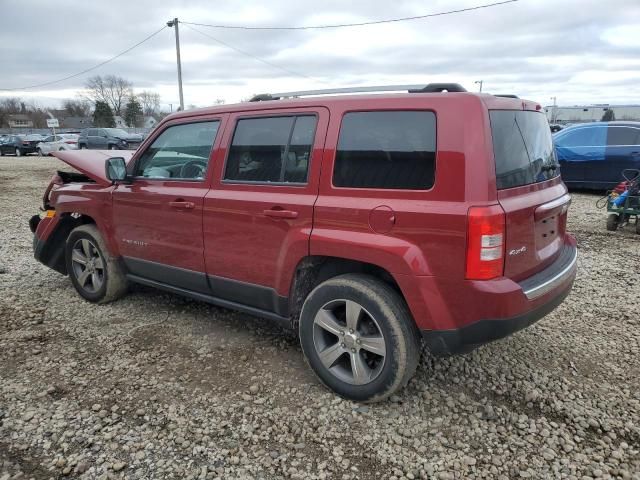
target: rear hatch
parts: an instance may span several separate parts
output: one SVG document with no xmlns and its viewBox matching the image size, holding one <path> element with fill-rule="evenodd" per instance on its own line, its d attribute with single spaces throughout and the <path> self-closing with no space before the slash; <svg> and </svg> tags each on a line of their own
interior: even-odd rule
<svg viewBox="0 0 640 480">
<path fill-rule="evenodd" d="M 543 269 L 555 260 L 564 246 L 567 212 L 570 201 L 566 188 L 559 178 L 560 173 L 555 154 L 549 126 L 545 115 L 539 111 L 517 110 L 489 110 L 490 115 L 498 194 L 498 200 L 506 214 L 504 275 L 517 281 L 524 279 Z"/>
</svg>

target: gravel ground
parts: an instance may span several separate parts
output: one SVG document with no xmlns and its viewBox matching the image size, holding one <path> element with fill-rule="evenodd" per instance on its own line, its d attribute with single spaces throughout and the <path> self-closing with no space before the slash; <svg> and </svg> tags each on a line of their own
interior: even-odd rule
<svg viewBox="0 0 640 480">
<path fill-rule="evenodd" d="M 436 479 L 489 478 L 607 478 L 640 479 L 640 238 L 632 230 L 607 233 L 604 212 L 595 208 L 596 195 L 576 193 L 570 214 L 570 228 L 579 238 L 580 266 L 574 291 L 556 311 L 525 331 L 464 356 L 436 360 L 426 354 L 410 386 L 386 403 L 365 406 L 340 399 L 319 385 L 305 364 L 295 336 L 259 319 L 137 286 L 126 299 L 98 307 L 79 299 L 68 280 L 34 261 L 27 219 L 36 212 L 49 177 L 60 164 L 54 159 L 1 157 L 0 168 L 0 478 L 170 478 L 185 479 L 234 478 L 353 479 L 357 478 Z"/>
</svg>

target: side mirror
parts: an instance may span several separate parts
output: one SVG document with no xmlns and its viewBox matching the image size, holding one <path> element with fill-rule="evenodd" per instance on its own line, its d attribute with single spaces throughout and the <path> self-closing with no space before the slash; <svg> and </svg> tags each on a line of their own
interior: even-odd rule
<svg viewBox="0 0 640 480">
<path fill-rule="evenodd" d="M 127 176 L 126 167 L 126 163 L 123 157 L 113 157 L 105 160 L 105 169 L 107 178 L 113 182 L 125 180 Z"/>
</svg>

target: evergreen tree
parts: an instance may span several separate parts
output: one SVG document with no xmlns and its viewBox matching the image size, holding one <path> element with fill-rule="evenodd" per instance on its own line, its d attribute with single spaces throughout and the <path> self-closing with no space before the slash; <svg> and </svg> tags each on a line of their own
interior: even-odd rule
<svg viewBox="0 0 640 480">
<path fill-rule="evenodd" d="M 124 119 L 128 127 L 141 127 L 143 123 L 143 111 L 141 105 L 135 96 L 131 96 L 125 108 L 125 112 Z"/>
<path fill-rule="evenodd" d="M 115 121 L 113 116 L 113 112 L 108 103 L 101 101 L 96 101 L 94 113 L 93 118 L 94 126 L 99 127 L 115 127 Z"/>
<path fill-rule="evenodd" d="M 608 108 L 603 115 L 601 121 L 606 122 L 611 121 L 615 121 L 615 117 L 614 110 L 610 108 Z"/>
</svg>

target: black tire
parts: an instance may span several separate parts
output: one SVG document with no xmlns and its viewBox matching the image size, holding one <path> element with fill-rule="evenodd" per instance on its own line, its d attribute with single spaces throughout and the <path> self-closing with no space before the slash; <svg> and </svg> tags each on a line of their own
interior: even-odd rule
<svg viewBox="0 0 640 480">
<path fill-rule="evenodd" d="M 38 147 L 37 152 L 38 156 L 43 156 L 42 150 L 39 148 Z"/>
<path fill-rule="evenodd" d="M 20 157 L 24 155 L 24 154 L 20 148 L 16 148 L 15 151 L 15 155 L 18 157 Z"/>
<path fill-rule="evenodd" d="M 608 231 L 616 231 L 618 227 L 619 218 L 619 214 L 610 214 L 607 218 L 607 222 L 606 227 Z"/>
<path fill-rule="evenodd" d="M 108 149 L 111 150 L 116 150 L 117 148 L 117 146 L 113 144 L 109 145 Z"/>
<path fill-rule="evenodd" d="M 84 144 L 80 144 L 79 147 L 80 150 L 85 149 L 87 149 L 87 146 Z"/>
<path fill-rule="evenodd" d="M 361 274 L 346 274 L 329 279 L 317 286 L 304 301 L 300 318 L 299 332 L 302 349 L 308 363 L 322 383 L 343 398 L 361 402 L 372 402 L 384 400 L 406 385 L 415 372 L 420 358 L 420 345 L 419 334 L 412 317 L 402 297 L 388 285 L 374 277 Z M 367 328 L 369 332 L 357 331 L 353 335 L 342 330 L 334 335 L 316 323 L 316 317 L 321 318 L 320 312 L 327 312 L 331 305 L 339 305 L 341 301 L 353 303 L 361 308 L 356 325 L 361 321 L 362 325 L 355 330 Z M 382 337 L 384 357 L 371 353 L 369 349 L 361 345 L 371 333 L 371 328 L 375 328 L 377 338 Z M 354 362 L 364 361 L 368 373 L 359 384 L 355 384 Z M 330 366 L 326 368 L 319 355 L 333 349 L 336 353 L 339 348 L 343 350 Z M 318 343 L 324 342 L 324 336 L 330 337 L 331 347 L 319 348 Z M 346 319 L 340 320 L 339 309 L 333 318 L 346 327 Z M 352 372 L 351 381 L 345 379 L 350 367 Z"/>
<path fill-rule="evenodd" d="M 100 233 L 95 225 L 90 224 L 77 227 L 71 232 L 67 240 L 65 250 L 67 271 L 74 287 L 82 297 L 91 302 L 100 303 L 107 303 L 122 297 L 128 289 L 128 283 L 123 268 L 117 258 L 111 256 Z M 85 254 L 85 259 L 96 253 L 101 262 L 95 264 L 94 270 L 101 279 L 98 288 L 93 288 L 93 278 L 89 279 L 90 287 L 86 280 L 82 282 L 81 276 L 82 264 L 77 263 L 74 256 L 79 251 L 83 254 L 81 245 L 87 245 L 82 240 L 86 240 L 90 243 L 89 254 Z M 96 265 L 102 265 L 101 269 Z"/>
</svg>

